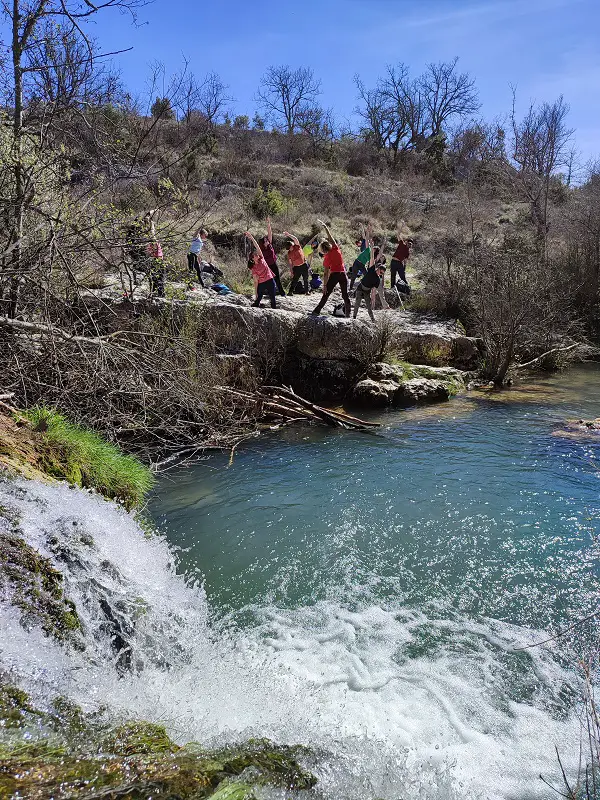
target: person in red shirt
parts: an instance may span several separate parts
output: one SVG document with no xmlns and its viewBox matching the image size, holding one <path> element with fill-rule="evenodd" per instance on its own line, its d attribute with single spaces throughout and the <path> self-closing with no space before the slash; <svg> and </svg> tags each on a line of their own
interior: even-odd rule
<svg viewBox="0 0 600 800">
<path fill-rule="evenodd" d="M 250 241 L 254 247 L 254 251 L 248 263 L 248 267 L 251 271 L 253 276 L 256 297 L 253 307 L 259 307 L 263 296 L 268 295 L 270 299 L 272 308 L 276 308 L 275 292 L 276 286 L 273 273 L 263 257 L 261 249 L 258 243 L 250 233 L 246 231 L 245 235 Z"/>
<path fill-rule="evenodd" d="M 342 253 L 337 243 L 327 225 L 319 220 L 319 222 L 325 229 L 328 239 L 321 244 L 321 248 L 324 253 L 323 263 L 324 267 L 324 281 L 323 297 L 317 306 L 311 313 L 318 316 L 335 287 L 339 284 L 344 302 L 344 312 L 346 317 L 350 317 L 350 310 L 351 306 L 348 291 L 348 281 Z"/>
<path fill-rule="evenodd" d="M 398 275 L 405 284 L 406 282 L 406 260 L 410 257 L 413 241 L 411 238 L 405 240 L 398 236 L 398 244 L 390 263 L 391 275 L 391 288 L 395 287 Z"/>
<path fill-rule="evenodd" d="M 282 296 L 285 296 L 285 292 L 282 287 L 279 268 L 277 262 L 277 257 L 273 245 L 273 237 L 270 216 L 267 219 L 267 235 L 262 237 L 259 241 L 260 249 L 266 262 L 273 274 L 278 293 Z"/>
</svg>

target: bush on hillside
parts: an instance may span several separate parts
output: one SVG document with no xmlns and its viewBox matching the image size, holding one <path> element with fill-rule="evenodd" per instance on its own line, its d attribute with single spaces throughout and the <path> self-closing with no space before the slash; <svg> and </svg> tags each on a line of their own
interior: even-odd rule
<svg viewBox="0 0 600 800">
<path fill-rule="evenodd" d="M 294 206 L 294 201 L 283 196 L 279 190 L 270 185 L 265 189 L 260 183 L 249 203 L 249 208 L 256 218 L 260 220 L 264 220 L 269 216 L 277 216 L 292 211 Z"/>
</svg>

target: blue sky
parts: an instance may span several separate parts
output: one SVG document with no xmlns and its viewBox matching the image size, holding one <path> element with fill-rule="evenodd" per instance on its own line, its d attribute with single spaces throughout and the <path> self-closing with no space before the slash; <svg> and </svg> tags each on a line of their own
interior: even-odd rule
<svg viewBox="0 0 600 800">
<path fill-rule="evenodd" d="M 213 69 L 221 75 L 236 99 L 235 110 L 252 116 L 256 106 L 252 99 L 264 71 L 271 64 L 310 65 L 323 84 L 322 104 L 333 109 L 338 118 L 351 119 L 356 102 L 353 74 L 359 73 L 368 85 L 373 85 L 388 63 L 406 62 L 416 74 L 430 61 L 448 60 L 458 55 L 460 67 L 475 77 L 482 102 L 482 115 L 491 118 L 510 110 L 512 84 L 517 87 L 519 106 L 523 111 L 531 100 L 553 100 L 562 93 L 571 107 L 570 124 L 577 129 L 576 144 L 585 159 L 600 155 L 600 0 L 348 0 L 198 0 L 158 0 L 139 11 L 139 26 L 131 26 L 127 17 L 105 11 L 93 29 L 106 51 L 133 46 L 133 50 L 117 58 L 127 84 L 136 93 L 143 92 L 150 62 L 158 58 L 171 72 L 180 68 L 184 56 L 190 60 L 192 70 L 198 77 Z"/>
</svg>

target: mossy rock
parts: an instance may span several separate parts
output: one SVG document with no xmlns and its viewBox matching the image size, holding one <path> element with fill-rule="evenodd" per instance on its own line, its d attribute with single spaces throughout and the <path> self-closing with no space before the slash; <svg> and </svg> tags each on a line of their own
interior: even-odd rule
<svg viewBox="0 0 600 800">
<path fill-rule="evenodd" d="M 82 648 L 81 639 L 73 635 L 82 628 L 74 603 L 65 596 L 63 589 L 63 576 L 53 565 L 49 559 L 45 558 L 18 536 L 12 533 L 0 533 L 0 587 L 7 593 L 11 603 L 21 611 L 21 621 L 24 626 L 39 625 L 46 634 L 60 641 L 69 641 Z"/>
<path fill-rule="evenodd" d="M 0 681 L 0 728 L 20 728 L 30 721 L 32 717 L 41 714 L 32 705 L 28 694 L 19 688 L 11 684 Z"/>
<path fill-rule="evenodd" d="M 206 751 L 196 746 L 179 748 L 171 742 L 161 726 L 142 721 L 118 727 L 107 740 L 113 743 L 113 754 L 104 753 L 94 757 L 71 748 L 58 746 L 51 741 L 0 746 L 0 797 L 26 797 L 30 800 L 71 800 L 84 792 L 87 797 L 101 797 L 105 800 L 149 800 L 162 797 L 183 800 L 201 800 L 212 797 L 222 800 L 246 800 L 254 795 L 253 787 L 270 785 L 290 791 L 310 788 L 316 784 L 316 778 L 301 767 L 296 758 L 308 752 L 303 748 L 277 746 L 267 740 L 252 740 L 245 744 L 215 752 Z M 136 751 L 125 756 L 114 753 L 119 748 Z M 76 741 L 80 747 L 83 738 L 80 734 Z"/>
<path fill-rule="evenodd" d="M 163 726 L 144 721 L 140 722 L 130 722 L 113 729 L 107 737 L 102 741 L 101 748 L 105 752 L 120 756 L 142 755 L 168 753 L 176 753 L 180 748 L 168 736 Z"/>
</svg>

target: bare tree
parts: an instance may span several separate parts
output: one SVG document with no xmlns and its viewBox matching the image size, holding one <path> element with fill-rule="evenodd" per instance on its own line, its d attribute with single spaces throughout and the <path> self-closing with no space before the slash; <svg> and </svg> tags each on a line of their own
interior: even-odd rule
<svg viewBox="0 0 600 800">
<path fill-rule="evenodd" d="M 301 133 L 310 139 L 312 154 L 315 158 L 333 141 L 335 134 L 335 125 L 332 110 L 315 106 L 313 107 L 307 107 L 299 116 L 298 126 Z"/>
<path fill-rule="evenodd" d="M 289 66 L 278 66 L 269 68 L 264 76 L 256 97 L 266 115 L 277 129 L 282 130 L 289 135 L 298 131 L 302 115 L 306 113 L 307 109 L 314 105 L 318 96 L 321 92 L 320 82 L 315 78 L 311 68 L 300 67 L 293 71 Z"/>
<path fill-rule="evenodd" d="M 46 21 L 40 33 L 27 49 L 24 59 L 27 71 L 26 92 L 29 103 L 41 103 L 44 107 L 51 106 L 55 109 L 79 107 L 85 104 L 100 105 L 120 100 L 123 93 L 119 74 L 102 63 L 104 57 L 93 38 L 84 41 L 73 26 L 57 24 Z"/>
<path fill-rule="evenodd" d="M 512 166 L 516 167 L 515 183 L 521 194 L 529 204 L 532 221 L 536 228 L 537 236 L 545 259 L 547 259 L 547 243 L 549 228 L 549 205 L 552 181 L 560 167 L 568 166 L 571 151 L 568 146 L 573 134 L 573 129 L 569 128 L 566 121 L 569 109 L 562 96 L 552 103 L 544 103 L 540 106 L 531 105 L 523 120 L 517 120 L 515 108 L 516 102 L 516 95 L 513 89 L 513 106 L 511 116 L 512 138 Z"/>
<path fill-rule="evenodd" d="M 221 121 L 226 111 L 233 99 L 227 93 L 229 88 L 221 79 L 217 73 L 213 72 L 207 75 L 198 90 L 197 103 L 197 108 L 206 119 L 211 127 Z"/>
<path fill-rule="evenodd" d="M 435 136 L 442 132 L 444 125 L 453 118 L 463 119 L 476 113 L 480 107 L 478 96 L 474 81 L 469 77 L 468 73 L 457 73 L 458 57 L 450 62 L 440 62 L 436 64 L 429 64 L 426 71 L 418 81 L 427 111 L 427 123 L 430 136 Z"/>
<path fill-rule="evenodd" d="M 388 149 L 393 149 L 392 142 L 397 138 L 396 131 L 396 118 L 387 96 L 379 85 L 374 89 L 367 89 L 357 74 L 354 79 L 359 95 L 359 104 L 355 110 L 365 123 L 361 132 L 365 139 L 372 142 L 377 151 Z"/>
<path fill-rule="evenodd" d="M 176 107 L 179 112 L 180 116 L 186 123 L 190 122 L 193 113 L 199 106 L 201 91 L 201 87 L 193 73 L 185 73 L 182 77 L 181 84 L 176 101 Z"/>
<path fill-rule="evenodd" d="M 16 313 L 22 277 L 22 260 L 25 211 L 33 191 L 31 175 L 27 173 L 24 119 L 25 99 L 25 77 L 36 68 L 27 64 L 26 56 L 45 22 L 55 21 L 71 25 L 87 45 L 90 60 L 93 56 L 92 45 L 82 26 L 93 16 L 106 9 L 113 8 L 134 12 L 137 7 L 143 4 L 143 0 L 105 0 L 96 4 L 88 3 L 83 5 L 75 0 L 34 0 L 30 3 L 23 0 L 13 0 L 2 4 L 2 12 L 11 30 L 12 80 L 10 90 L 10 98 L 13 108 L 12 119 L 13 151 L 11 166 L 14 179 L 14 195 L 12 199 L 9 232 L 8 255 L 3 258 L 3 272 L 10 271 L 9 297 L 6 306 L 7 313 L 13 317 Z"/>
<path fill-rule="evenodd" d="M 458 59 L 452 61 L 429 65 L 425 73 L 413 80 L 406 65 L 388 66 L 384 77 L 379 80 L 375 89 L 366 90 L 359 78 L 355 79 L 361 103 L 357 111 L 368 124 L 367 133 L 372 136 L 378 148 L 388 149 L 395 164 L 399 153 L 405 150 L 427 150 L 435 139 L 439 141 L 447 124 L 456 119 L 464 120 L 480 108 L 474 83 L 467 73 L 457 73 Z"/>
</svg>

